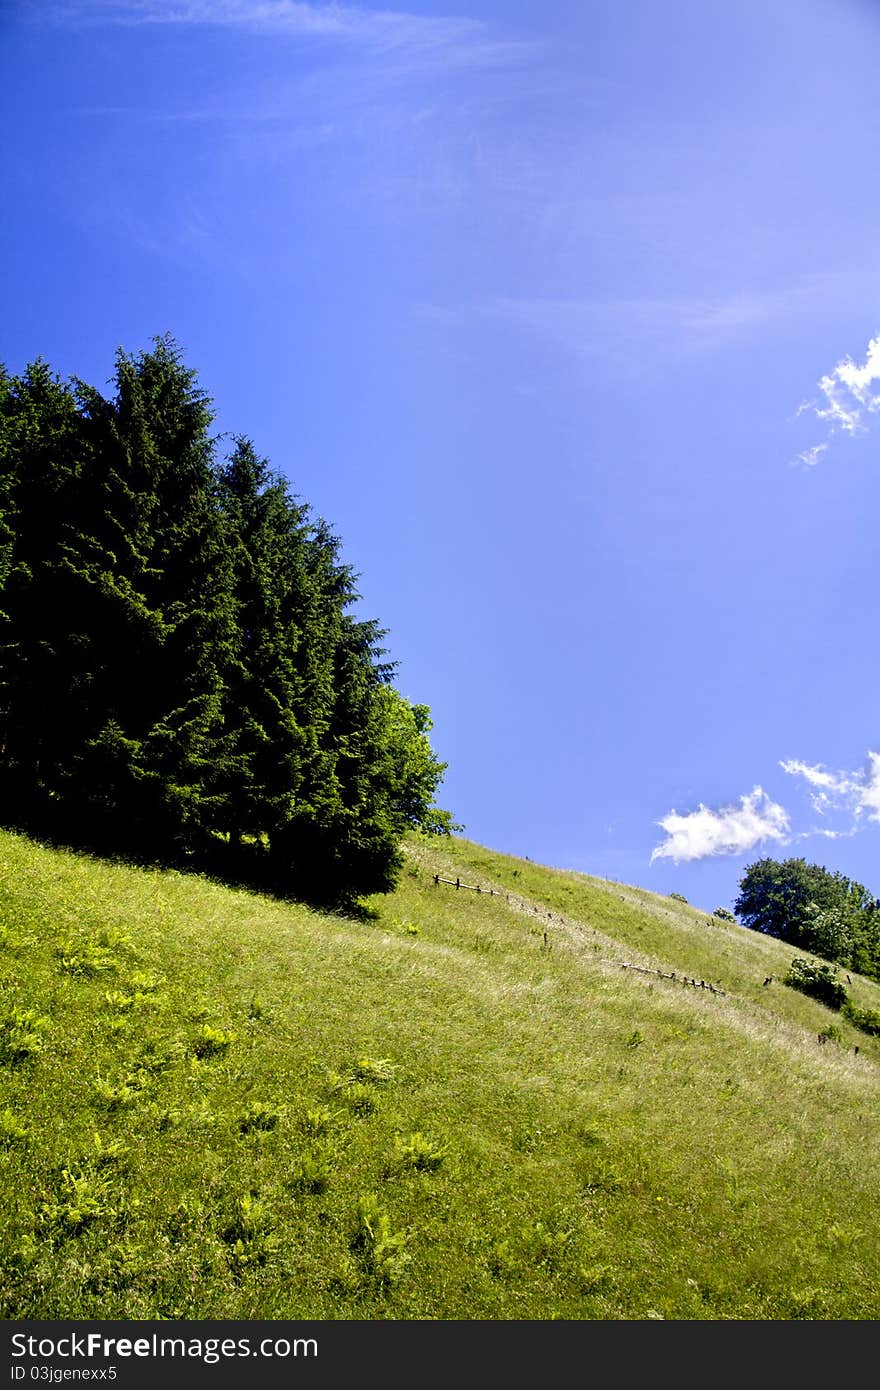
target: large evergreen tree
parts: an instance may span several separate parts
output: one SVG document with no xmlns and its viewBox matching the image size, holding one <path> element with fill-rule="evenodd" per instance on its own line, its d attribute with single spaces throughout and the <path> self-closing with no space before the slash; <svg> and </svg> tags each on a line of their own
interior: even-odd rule
<svg viewBox="0 0 880 1390">
<path fill-rule="evenodd" d="M 188 857 L 283 889 L 331 900 L 392 887 L 400 861 L 399 842 L 407 826 L 448 831 L 450 818 L 432 804 L 443 769 L 430 748 L 428 708 L 410 705 L 394 690 L 378 624 L 354 617 L 355 577 L 339 557 L 339 541 L 242 437 L 218 463 L 210 403 L 170 338 L 135 357 L 119 352 L 112 399 L 81 382 L 65 385 L 40 361 L 19 378 L 0 377 L 0 789 L 8 820 L 66 834 L 96 847 Z"/>
<path fill-rule="evenodd" d="M 0 794 L 9 814 L 24 825 L 55 808 L 70 766 L 73 730 L 81 732 L 87 722 L 87 678 L 89 635 L 69 580 L 70 557 L 80 540 L 78 510 L 81 501 L 82 423 L 73 392 L 53 375 L 45 362 L 37 360 L 20 378 L 6 379 L 0 405 L 0 502 L 2 509 L 2 599 L 0 613 Z"/>
<path fill-rule="evenodd" d="M 70 578 L 90 600 L 89 630 L 93 640 L 93 707 L 89 740 L 77 750 L 73 766 L 76 806 L 88 805 L 109 830 L 118 819 L 135 830 L 143 849 L 196 849 L 205 835 L 222 746 L 219 741 L 219 718 L 225 672 L 235 637 L 229 554 L 215 500 L 211 406 L 171 342 L 160 339 L 151 353 L 117 356 L 116 397 L 111 401 L 80 385 L 86 443 L 85 494 L 91 515 Z"/>
</svg>

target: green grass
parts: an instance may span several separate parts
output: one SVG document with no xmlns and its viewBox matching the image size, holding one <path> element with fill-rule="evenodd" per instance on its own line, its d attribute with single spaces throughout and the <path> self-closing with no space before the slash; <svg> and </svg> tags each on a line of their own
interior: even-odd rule
<svg viewBox="0 0 880 1390">
<path fill-rule="evenodd" d="M 791 950 L 667 898 L 494 854 L 468 842 L 412 840 L 398 891 L 369 901 L 361 919 L 325 915 L 174 872 L 145 871 L 36 846 L 20 835 L 0 834 L 0 1212 L 0 1315 L 6 1318 L 567 1319 L 875 1319 L 880 1311 L 880 1042 L 783 983 Z M 434 873 L 501 890 L 495 897 L 433 885 Z M 856 978 L 850 993 L 863 1008 L 880 1008 L 880 987 Z M 623 968 L 623 962 L 677 975 L 676 981 Z M 722 994 L 682 984 L 681 975 L 714 984 Z M 841 1039 L 818 1042 L 831 1022 Z"/>
</svg>

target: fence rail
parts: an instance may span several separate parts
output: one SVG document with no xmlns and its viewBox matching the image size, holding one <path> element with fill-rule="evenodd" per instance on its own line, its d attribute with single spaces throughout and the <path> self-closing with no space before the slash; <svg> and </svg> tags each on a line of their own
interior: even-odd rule
<svg viewBox="0 0 880 1390">
<path fill-rule="evenodd" d="M 570 925 L 565 917 L 559 914 L 554 918 L 553 912 L 547 911 L 526 900 L 497 889 L 464 883 L 460 878 L 450 879 L 435 873 L 433 877 L 434 886 L 447 885 L 458 890 L 472 891 L 485 896 L 504 898 L 508 904 L 512 902 L 526 911 L 563 925 Z M 670 972 L 639 966 L 627 961 L 615 961 L 621 968 L 633 970 L 643 974 L 654 976 L 697 989 L 701 989 L 723 997 L 727 993 L 706 980 L 699 980 L 677 972 Z M 544 946 L 549 945 L 546 930 L 544 936 Z M 573 925 L 582 926 L 590 924 L 577 923 Z"/>
</svg>

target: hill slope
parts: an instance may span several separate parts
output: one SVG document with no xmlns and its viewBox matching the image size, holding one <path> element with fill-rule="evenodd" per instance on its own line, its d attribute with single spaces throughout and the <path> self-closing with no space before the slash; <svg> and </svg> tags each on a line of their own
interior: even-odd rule
<svg viewBox="0 0 880 1390">
<path fill-rule="evenodd" d="M 880 1304 L 880 1045 L 780 983 L 792 950 L 666 898 L 494 854 L 466 841 L 409 841 L 406 869 L 396 893 L 369 901 L 363 920 L 335 917 L 172 872 L 144 871 L 41 847 L 16 834 L 0 835 L 0 925 L 3 992 L 0 1014 L 0 1149 L 4 1233 L 0 1290 L 3 1317 L 239 1318 L 690 1319 L 877 1318 Z M 855 979 L 853 998 L 880 1008 L 880 987 Z M 497 891 L 476 893 L 435 882 L 435 875 Z M 818 1040 L 833 1021 L 841 1040 Z"/>
</svg>

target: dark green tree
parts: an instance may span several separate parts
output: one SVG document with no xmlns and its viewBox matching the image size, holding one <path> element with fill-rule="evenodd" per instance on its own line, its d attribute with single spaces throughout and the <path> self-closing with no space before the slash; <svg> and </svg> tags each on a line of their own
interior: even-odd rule
<svg viewBox="0 0 880 1390">
<path fill-rule="evenodd" d="M 112 838 L 118 820 L 145 850 L 189 852 L 202 846 L 217 795 L 215 784 L 223 756 L 220 715 L 225 675 L 234 643 L 231 563 L 216 502 L 211 405 L 170 339 L 159 339 L 152 350 L 134 357 L 118 353 L 115 397 L 110 402 L 82 384 L 78 388 L 89 444 L 86 484 L 93 522 L 70 573 L 82 595 L 90 590 L 94 693 L 90 737 L 77 751 L 73 766 L 76 805 L 89 807 Z"/>
<path fill-rule="evenodd" d="M 258 457 L 250 441 L 239 437 L 232 454 L 218 472 L 218 497 L 232 563 L 235 641 L 227 671 L 222 709 L 224 754 L 217 782 L 219 797 L 212 823 L 233 849 L 247 843 L 264 847 L 272 833 L 286 823 L 298 791 L 309 733 L 298 720 L 295 708 L 300 685 L 296 658 L 313 638 L 306 628 L 307 511 L 292 500 L 285 481 L 272 474 L 266 461 Z"/>
<path fill-rule="evenodd" d="M 734 905 L 735 912 L 745 926 L 876 978 L 880 978 L 880 905 L 863 885 L 800 857 L 780 862 L 765 858 L 749 866 L 740 882 L 740 893 Z"/>
<path fill-rule="evenodd" d="M 110 402 L 82 383 L 65 388 L 38 362 L 13 390 L 9 465 L 16 537 L 5 595 L 3 720 L 5 728 L 2 776 L 54 830 L 73 832 L 95 844 L 135 844 L 144 851 L 191 848 L 198 841 L 215 769 L 213 740 L 232 619 L 227 558 L 214 497 L 209 405 L 172 343 L 159 339 L 152 352 L 117 358 L 116 395 Z"/>
<path fill-rule="evenodd" d="M 408 704 L 394 689 L 379 625 L 355 616 L 356 576 L 340 559 L 340 542 L 242 437 L 222 464 L 216 461 L 212 407 L 171 338 L 136 356 L 118 353 L 112 398 L 79 381 L 65 386 L 39 361 L 20 378 L 0 376 L 0 794 L 14 822 L 66 835 L 88 845 L 206 864 L 288 892 L 337 901 L 392 887 L 400 862 L 400 839 L 409 826 L 448 832 L 451 819 L 433 804 L 443 769 L 430 748 L 428 707 Z"/>
<path fill-rule="evenodd" d="M 89 635 L 68 580 L 69 557 L 79 541 L 78 514 L 81 500 L 82 424 L 73 392 L 40 359 L 17 378 L 4 377 L 0 403 L 0 709 L 0 804 L 23 825 L 55 808 L 70 767 L 71 728 L 83 729 L 88 696 L 83 677 Z"/>
</svg>

